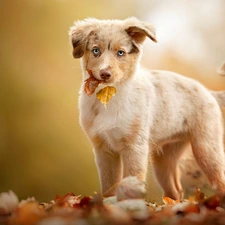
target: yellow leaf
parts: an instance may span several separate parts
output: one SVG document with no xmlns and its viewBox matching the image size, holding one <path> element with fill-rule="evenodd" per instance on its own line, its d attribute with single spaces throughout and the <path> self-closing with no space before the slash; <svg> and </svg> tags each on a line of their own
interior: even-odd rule
<svg viewBox="0 0 225 225">
<path fill-rule="evenodd" d="M 106 105 L 115 94 L 116 93 L 116 89 L 114 87 L 110 86 L 106 86 L 106 87 L 102 89 L 96 93 L 97 98 L 106 106 Z"/>
<path fill-rule="evenodd" d="M 180 201 L 175 201 L 175 200 L 169 197 L 164 197 L 163 200 L 164 204 L 169 205 L 174 205 L 174 204 L 179 202 Z"/>
</svg>

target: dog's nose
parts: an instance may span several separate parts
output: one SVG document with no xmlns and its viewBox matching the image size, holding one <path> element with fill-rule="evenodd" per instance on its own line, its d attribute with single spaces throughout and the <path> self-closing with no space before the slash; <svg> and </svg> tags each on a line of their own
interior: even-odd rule
<svg viewBox="0 0 225 225">
<path fill-rule="evenodd" d="M 100 73 L 100 77 L 104 80 L 106 80 L 110 78 L 111 74 L 109 71 L 105 70 L 101 70 Z"/>
</svg>

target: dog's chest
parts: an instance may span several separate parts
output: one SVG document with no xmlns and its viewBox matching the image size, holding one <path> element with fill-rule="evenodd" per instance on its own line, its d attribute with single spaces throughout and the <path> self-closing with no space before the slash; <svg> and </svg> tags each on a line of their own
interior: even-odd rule
<svg viewBox="0 0 225 225">
<path fill-rule="evenodd" d="M 99 136 L 103 137 L 106 142 L 114 149 L 119 149 L 123 147 L 123 143 L 124 137 L 128 137 L 133 133 L 134 123 L 136 123 L 137 119 L 139 120 L 142 114 L 140 116 L 140 108 L 135 104 L 127 99 L 126 100 L 122 99 L 117 95 L 105 106 L 100 102 L 94 96 L 90 98 L 85 96 L 81 96 L 80 103 L 80 121 L 82 126 L 90 138 L 91 137 Z"/>
<path fill-rule="evenodd" d="M 106 107 L 101 104 L 100 102 L 90 109 L 90 112 L 93 124 L 93 132 L 102 133 L 100 134 L 107 132 L 111 132 L 111 135 L 116 137 L 118 133 L 125 133 L 128 128 L 133 118 L 129 118 L 129 116 L 126 109 L 122 106 L 116 106 L 116 104 L 113 105 L 109 103 Z"/>
</svg>

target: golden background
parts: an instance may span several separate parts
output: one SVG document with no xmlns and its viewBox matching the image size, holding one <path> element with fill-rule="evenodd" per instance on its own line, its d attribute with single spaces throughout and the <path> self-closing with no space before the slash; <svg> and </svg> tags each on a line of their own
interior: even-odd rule
<svg viewBox="0 0 225 225">
<path fill-rule="evenodd" d="M 62 195 L 68 192 L 73 192 L 77 195 L 90 195 L 99 190 L 99 183 L 91 146 L 79 125 L 77 103 L 79 87 L 82 81 L 79 61 L 72 58 L 72 51 L 68 35 L 68 31 L 74 20 L 79 20 L 89 17 L 96 17 L 100 19 L 123 19 L 130 16 L 135 16 L 142 20 L 148 20 L 155 25 L 159 43 L 155 44 L 148 40 L 145 45 L 142 63 L 148 68 L 172 70 L 197 79 L 210 89 L 220 90 L 225 88 L 225 78 L 216 74 L 216 70 L 225 58 L 225 1 L 196 1 L 164 0 L 160 1 L 152 0 L 117 0 L 113 1 L 105 0 L 90 1 L 86 0 L 0 0 L 0 130 L 0 192 L 12 190 L 22 199 L 33 196 L 40 201 L 47 201 L 53 199 L 56 194 Z M 159 191 L 154 181 L 152 181 L 152 198 L 156 198 Z"/>
</svg>

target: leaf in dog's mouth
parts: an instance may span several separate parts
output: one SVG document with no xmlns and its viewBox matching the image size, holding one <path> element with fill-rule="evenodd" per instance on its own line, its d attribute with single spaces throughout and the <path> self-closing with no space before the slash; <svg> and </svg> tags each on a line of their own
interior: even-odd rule
<svg viewBox="0 0 225 225">
<path fill-rule="evenodd" d="M 106 87 L 102 89 L 96 93 L 97 98 L 106 106 L 106 105 L 110 100 L 116 93 L 116 89 L 112 86 L 106 86 Z"/>
<path fill-rule="evenodd" d="M 90 76 L 89 78 L 85 80 L 84 90 L 87 95 L 90 96 L 94 93 L 99 84 L 103 82 L 101 80 L 97 80 L 93 75 L 91 70 L 87 70 L 87 71 Z M 106 105 L 115 94 L 116 93 L 116 89 L 114 87 L 110 86 L 106 86 L 106 87 L 97 92 L 96 95 L 97 99 L 100 100 L 106 107 Z"/>
<path fill-rule="evenodd" d="M 101 82 L 101 81 L 96 79 L 93 75 L 91 70 L 87 70 L 89 75 L 91 76 L 89 78 L 85 80 L 85 83 L 84 90 L 87 95 L 90 96 L 95 92 L 95 90 Z"/>
</svg>

